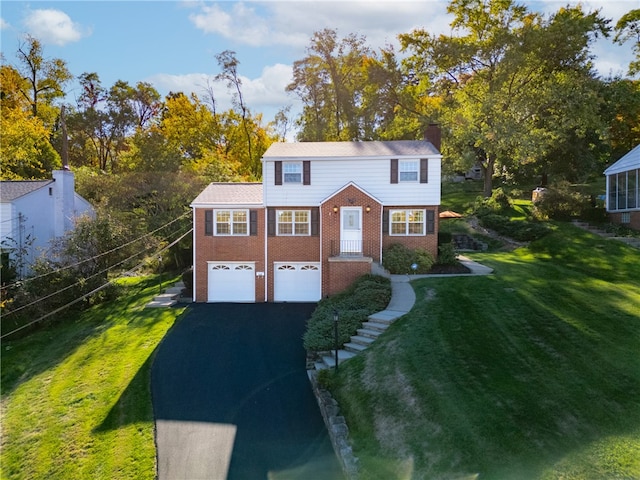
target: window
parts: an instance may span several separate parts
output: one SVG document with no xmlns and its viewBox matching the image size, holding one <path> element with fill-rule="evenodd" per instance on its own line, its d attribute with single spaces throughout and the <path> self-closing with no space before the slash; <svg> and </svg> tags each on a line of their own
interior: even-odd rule
<svg viewBox="0 0 640 480">
<path fill-rule="evenodd" d="M 248 235 L 248 220 L 249 215 L 247 210 L 216 210 L 214 215 L 215 221 L 215 235 L 242 235 L 240 236 Z"/>
<path fill-rule="evenodd" d="M 277 211 L 277 235 L 310 235 L 310 211 L 306 210 L 284 210 L 282 211 Z"/>
<path fill-rule="evenodd" d="M 390 235 L 425 235 L 425 210 L 392 210 L 390 213 Z"/>
<path fill-rule="evenodd" d="M 399 182 L 417 182 L 419 177 L 419 161 L 399 161 Z"/>
<path fill-rule="evenodd" d="M 284 162 L 283 165 L 283 177 L 284 183 L 302 183 L 302 162 Z"/>
</svg>

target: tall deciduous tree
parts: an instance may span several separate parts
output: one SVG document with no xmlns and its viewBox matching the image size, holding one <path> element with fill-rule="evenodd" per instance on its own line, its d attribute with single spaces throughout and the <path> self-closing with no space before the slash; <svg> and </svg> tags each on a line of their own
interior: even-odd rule
<svg viewBox="0 0 640 480">
<path fill-rule="evenodd" d="M 451 144 L 462 156 L 471 151 L 484 170 L 485 178 L 484 194 L 490 196 L 492 188 L 492 179 L 496 170 L 514 172 L 521 165 L 546 157 L 572 131 L 581 134 L 595 127 L 594 111 L 580 110 L 581 104 L 567 102 L 576 85 L 588 84 L 593 78 L 589 53 L 590 44 L 595 35 L 608 33 L 607 23 L 596 13 L 585 14 L 580 7 L 569 7 L 561 9 L 547 20 L 511 0 L 453 0 L 447 10 L 455 16 L 452 25 L 454 34 L 434 36 L 422 29 L 400 36 L 403 48 L 413 53 L 410 61 L 423 68 L 418 74 L 431 76 L 444 100 L 442 115 L 452 135 Z M 573 111 L 561 112 L 569 103 Z"/>
<path fill-rule="evenodd" d="M 635 75 L 640 73 L 640 9 L 635 9 L 628 12 L 620 18 L 615 27 L 616 34 L 614 38 L 615 42 L 622 44 L 628 41 L 632 42 L 635 59 L 630 62 L 629 69 L 629 75 Z"/>
<path fill-rule="evenodd" d="M 300 125 L 299 139 L 309 141 L 336 140 L 359 140 L 364 138 L 362 112 L 364 92 L 367 83 L 365 61 L 373 55 L 370 49 L 366 46 L 364 38 L 353 34 L 339 40 L 336 30 L 325 29 L 313 34 L 306 58 L 294 62 L 293 81 L 286 89 L 299 95 L 304 104 Z"/>
<path fill-rule="evenodd" d="M 32 36 L 28 36 L 18 49 L 17 54 L 20 64 L 19 69 L 28 87 L 22 90 L 23 95 L 29 100 L 32 110 L 32 115 L 36 117 L 41 116 L 46 124 L 51 124 L 56 115 L 49 112 L 42 112 L 41 104 L 51 106 L 54 100 L 64 96 L 64 87 L 73 77 L 69 71 L 64 60 L 60 59 L 45 59 L 41 42 Z"/>
</svg>

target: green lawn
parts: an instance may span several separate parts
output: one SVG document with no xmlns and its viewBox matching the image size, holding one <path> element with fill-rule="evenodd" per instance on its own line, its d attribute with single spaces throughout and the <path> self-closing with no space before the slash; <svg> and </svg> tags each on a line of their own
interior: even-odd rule
<svg viewBox="0 0 640 480">
<path fill-rule="evenodd" d="M 364 353 L 345 363 L 332 387 L 344 413 L 366 478 L 594 479 L 640 479 L 640 252 L 617 242 L 600 238 L 566 224 L 558 225 L 554 233 L 527 248 L 509 252 L 475 254 L 474 258 L 496 269 L 493 276 L 420 280 L 413 283 L 418 298 L 413 311 L 397 322 Z"/>
<path fill-rule="evenodd" d="M 60 324 L 47 327 L 22 339 L 2 342 L 2 428 L 1 475 L 3 479 L 154 479 L 156 474 L 153 418 L 150 395 L 150 365 L 157 345 L 184 309 L 143 309 L 144 305 L 158 292 L 157 280 L 152 277 L 123 280 L 127 293 L 117 301 L 95 307 Z"/>
</svg>

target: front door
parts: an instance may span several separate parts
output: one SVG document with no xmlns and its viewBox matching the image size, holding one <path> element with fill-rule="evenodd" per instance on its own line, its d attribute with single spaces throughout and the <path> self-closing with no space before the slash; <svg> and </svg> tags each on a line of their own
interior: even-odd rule
<svg viewBox="0 0 640 480">
<path fill-rule="evenodd" d="M 341 228 L 340 251 L 341 254 L 362 254 L 362 207 L 341 207 Z"/>
</svg>

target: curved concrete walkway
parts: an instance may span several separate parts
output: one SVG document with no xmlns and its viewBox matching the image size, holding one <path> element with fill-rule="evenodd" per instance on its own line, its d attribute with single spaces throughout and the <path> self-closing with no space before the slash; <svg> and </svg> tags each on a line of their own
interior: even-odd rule
<svg viewBox="0 0 640 480">
<path fill-rule="evenodd" d="M 416 299 L 414 290 L 410 284 L 412 280 L 423 278 L 430 278 L 462 276 L 481 276 L 491 274 L 494 270 L 463 256 L 458 256 L 458 260 L 469 269 L 471 273 L 452 274 L 406 275 L 390 275 L 392 292 L 391 300 L 385 310 L 373 314 L 368 317 L 369 321 L 363 323 L 363 328 L 357 330 L 357 335 L 351 336 L 351 342 L 346 343 L 343 349 L 338 350 L 338 364 L 354 356 L 365 349 L 397 319 L 405 315 L 413 308 Z M 316 370 L 335 366 L 335 350 L 321 356 L 321 361 L 315 363 Z"/>
</svg>

